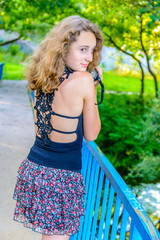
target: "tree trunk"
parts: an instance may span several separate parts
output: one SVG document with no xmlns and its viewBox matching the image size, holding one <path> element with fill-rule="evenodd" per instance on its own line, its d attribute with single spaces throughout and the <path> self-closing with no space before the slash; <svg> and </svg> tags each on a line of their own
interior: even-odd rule
<svg viewBox="0 0 160 240">
<path fill-rule="evenodd" d="M 157 78 L 153 71 L 151 69 L 148 57 L 147 58 L 147 54 L 146 56 L 147 62 L 148 70 L 152 76 L 154 80 L 155 86 L 156 98 L 160 97 L 159 96 L 158 91 L 158 87 Z"/>
<path fill-rule="evenodd" d="M 142 49 L 146 57 L 148 70 L 149 72 L 152 76 L 154 80 L 155 86 L 156 98 L 158 98 L 158 87 L 157 78 L 153 71 L 152 70 L 150 64 L 149 58 L 146 50 L 143 43 L 143 35 L 142 37 L 143 29 L 143 19 L 141 14 L 140 19 L 141 19 L 140 22 L 140 29 L 141 27 L 140 32 L 140 38 Z"/>
<path fill-rule="evenodd" d="M 138 61 L 139 65 L 141 69 L 141 96 L 143 96 L 144 92 L 144 71 L 142 67 L 142 65 L 140 61 Z"/>
<path fill-rule="evenodd" d="M 117 49 L 130 56 L 135 60 L 137 61 L 141 70 L 141 96 L 143 96 L 144 92 L 144 76 L 145 76 L 143 68 L 141 63 L 139 59 L 138 59 L 132 54 L 127 52 L 119 47 L 108 34 L 105 33 L 105 34 L 109 40 Z"/>
</svg>

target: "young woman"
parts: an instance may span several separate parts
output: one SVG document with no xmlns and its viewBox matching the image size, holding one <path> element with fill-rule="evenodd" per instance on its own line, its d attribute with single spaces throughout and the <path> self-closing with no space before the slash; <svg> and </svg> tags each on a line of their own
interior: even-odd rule
<svg viewBox="0 0 160 240">
<path fill-rule="evenodd" d="M 42 240 L 68 240 L 70 235 L 74 235 L 79 230 L 80 222 L 80 216 L 85 214 L 84 205 L 85 184 L 81 172 L 81 152 L 83 136 L 86 140 L 91 141 L 95 140 L 100 132 L 101 124 L 97 104 L 97 89 L 98 81 L 94 82 L 92 75 L 88 72 L 97 69 L 102 79 L 102 74 L 101 69 L 97 67 L 101 58 L 102 40 L 102 36 L 101 32 L 97 26 L 88 20 L 77 16 L 71 16 L 62 20 L 49 34 L 40 45 L 39 49 L 33 54 L 31 62 L 27 72 L 27 76 L 30 90 L 35 90 L 34 115 L 36 130 L 36 139 L 28 155 L 23 161 L 19 167 L 16 185 L 13 198 L 17 200 L 14 215 L 14 220 L 21 222 L 27 227 L 42 234 Z"/>
</svg>

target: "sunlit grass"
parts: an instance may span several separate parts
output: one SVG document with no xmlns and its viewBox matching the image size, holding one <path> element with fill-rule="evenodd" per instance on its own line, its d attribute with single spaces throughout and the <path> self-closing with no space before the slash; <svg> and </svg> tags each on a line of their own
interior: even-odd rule
<svg viewBox="0 0 160 240">
<path fill-rule="evenodd" d="M 5 63 L 3 73 L 3 79 L 6 80 L 21 80 L 25 78 L 24 73 L 26 67 L 25 66 L 21 64 Z"/>
<path fill-rule="evenodd" d="M 105 90 L 111 91 L 124 92 L 129 92 L 140 93 L 141 89 L 141 82 L 140 78 L 136 77 L 128 76 L 121 76 L 115 73 L 105 72 L 107 73 L 103 73 L 103 82 L 105 86 Z M 155 87 L 153 79 L 145 79 L 144 82 L 144 93 L 149 94 L 155 94 Z M 160 87 L 160 83 L 158 82 L 159 87 Z"/>
</svg>

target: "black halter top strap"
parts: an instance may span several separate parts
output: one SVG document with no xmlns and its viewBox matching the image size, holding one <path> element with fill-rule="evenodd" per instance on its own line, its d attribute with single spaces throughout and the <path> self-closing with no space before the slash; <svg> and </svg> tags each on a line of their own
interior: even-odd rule
<svg viewBox="0 0 160 240">
<path fill-rule="evenodd" d="M 47 145 L 49 142 L 49 135 L 52 131 L 53 129 L 50 119 L 51 121 L 51 116 L 53 111 L 52 108 L 52 103 L 54 98 L 55 92 L 55 90 L 58 91 L 58 88 L 57 88 L 52 91 L 54 92 L 49 93 L 45 93 L 41 90 L 38 90 L 36 96 L 36 102 L 34 108 L 37 112 L 37 122 L 35 122 L 36 125 L 38 129 L 37 132 L 40 136 L 42 139 L 45 145 Z M 69 75 L 74 72 L 76 71 L 71 69 L 70 69 L 67 67 L 65 67 L 65 70 L 62 76 L 59 80 L 60 84 L 66 79 L 68 79 Z"/>
</svg>

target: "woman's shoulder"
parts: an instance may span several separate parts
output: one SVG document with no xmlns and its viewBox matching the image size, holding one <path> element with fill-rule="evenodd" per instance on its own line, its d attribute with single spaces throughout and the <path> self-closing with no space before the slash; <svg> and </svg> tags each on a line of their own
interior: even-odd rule
<svg viewBox="0 0 160 240">
<path fill-rule="evenodd" d="M 83 88 L 85 91 L 85 89 L 94 85 L 93 81 L 93 77 L 92 76 L 89 72 L 85 71 L 77 71 L 73 73 L 72 78 L 75 85 L 79 88 Z"/>
<path fill-rule="evenodd" d="M 78 78 L 85 79 L 92 79 L 93 81 L 93 78 L 91 74 L 92 73 L 90 73 L 87 71 L 75 71 L 73 74 L 74 77 L 78 79 Z"/>
</svg>

